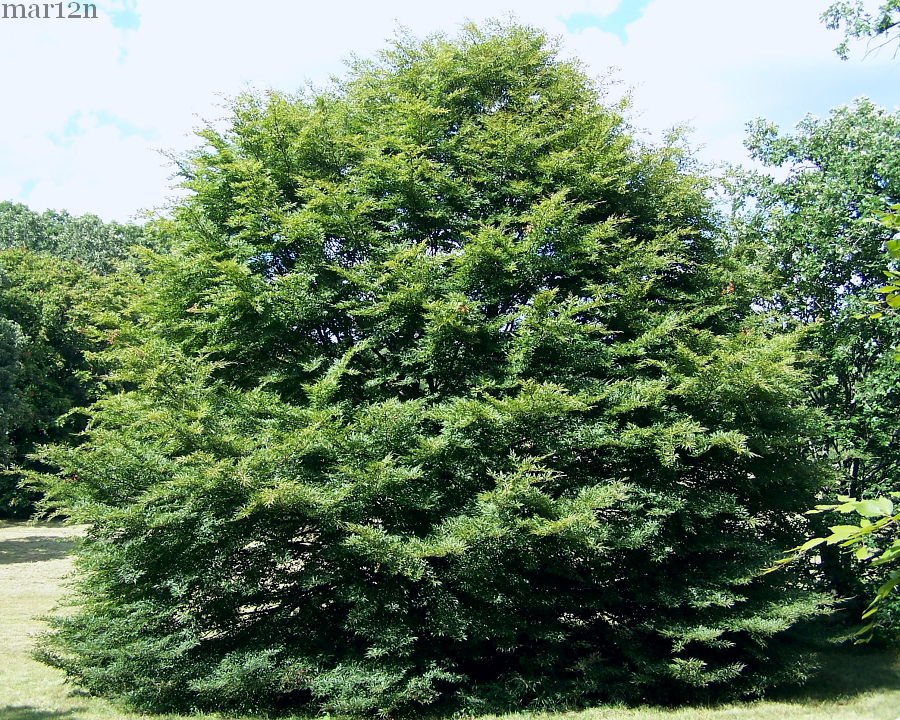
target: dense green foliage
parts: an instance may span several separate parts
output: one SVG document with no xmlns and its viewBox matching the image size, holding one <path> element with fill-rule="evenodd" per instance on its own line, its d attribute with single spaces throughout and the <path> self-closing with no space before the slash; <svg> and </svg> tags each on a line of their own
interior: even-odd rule
<svg viewBox="0 0 900 720">
<path fill-rule="evenodd" d="M 39 444 L 64 439 L 83 426 L 83 416 L 61 417 L 72 409 L 92 402 L 100 391 L 99 368 L 89 355 L 104 346 L 117 308 L 121 309 L 125 302 L 121 279 L 100 277 L 77 264 L 23 250 L 1 250 L 0 255 L 0 464 L 0 516 L 28 516 L 32 511 L 35 492 L 17 487 L 24 473 L 39 466 L 29 461 L 28 456 Z"/>
<path fill-rule="evenodd" d="M 880 584 L 861 617 L 866 623 L 856 631 L 855 635 L 868 639 L 868 634 L 878 626 L 880 618 L 874 617 L 886 602 L 895 598 L 894 590 L 900 583 L 900 532 L 900 513 L 896 512 L 894 499 L 900 498 L 900 492 L 893 492 L 886 496 L 860 500 L 847 496 L 839 496 L 836 504 L 819 504 L 808 515 L 830 511 L 861 516 L 852 521 L 829 527 L 829 534 L 824 537 L 813 537 L 790 551 L 787 557 L 779 560 L 773 570 L 823 545 L 837 545 L 863 563 L 864 573 L 886 567 L 886 573 L 874 573 Z M 885 272 L 890 282 L 876 291 L 885 295 L 884 303 L 893 310 L 900 307 L 900 272 L 889 267 Z M 893 205 L 888 211 L 878 214 L 878 223 L 892 231 L 900 230 L 900 205 Z M 890 256 L 900 260 L 900 237 L 895 236 L 887 244 Z M 879 311 L 867 316 L 873 320 L 882 319 L 886 313 Z M 900 360 L 900 354 L 896 354 L 895 359 Z"/>
<path fill-rule="evenodd" d="M 838 492 L 861 500 L 899 490 L 900 458 L 897 418 L 900 413 L 900 366 L 894 360 L 895 349 L 900 343 L 900 315 L 886 314 L 878 321 L 869 318 L 879 288 L 885 284 L 885 246 L 895 231 L 874 221 L 877 214 L 900 199 L 900 114 L 887 112 L 862 99 L 853 105 L 835 109 L 828 118 L 806 118 L 791 135 L 761 121 L 753 125 L 748 145 L 762 165 L 778 169 L 781 180 L 763 172 L 743 178 L 735 227 L 749 266 L 755 268 L 757 278 L 751 282 L 758 296 L 757 307 L 780 313 L 787 323 L 806 328 L 802 348 L 809 353 L 806 368 L 810 375 L 810 400 L 829 419 L 819 455 L 830 462 L 842 478 Z M 827 574 L 840 596 L 859 598 L 852 614 L 857 617 L 874 591 L 861 582 L 853 562 L 829 547 L 825 553 Z M 869 581 L 877 586 L 883 580 L 877 576 Z"/>
<path fill-rule="evenodd" d="M 19 350 L 20 338 L 18 325 L 0 317 L 0 467 L 6 468 L 13 458 L 14 450 L 9 438 L 9 433 L 19 414 L 19 397 L 16 385 L 19 368 Z"/>
<path fill-rule="evenodd" d="M 894 234 L 891 239 L 886 242 L 889 257 L 893 261 L 892 266 L 885 268 L 886 284 L 876 290 L 884 295 L 883 302 L 893 311 L 900 309 L 900 271 L 895 267 L 900 259 L 900 204 L 894 204 L 885 211 L 876 215 L 877 222 Z M 884 317 L 884 312 L 877 312 L 869 316 L 876 320 Z M 900 361 L 900 348 L 895 348 L 899 351 L 895 358 Z"/>
<path fill-rule="evenodd" d="M 862 99 L 853 106 L 838 108 L 826 119 L 807 118 L 793 135 L 780 135 L 776 128 L 759 121 L 754 128 L 748 143 L 757 160 L 787 175 L 782 181 L 763 173 L 744 178 L 742 201 L 750 200 L 739 214 L 735 226 L 747 252 L 755 254 L 757 303 L 785 314 L 789 320 L 807 328 L 805 346 L 815 355 L 810 364 L 813 400 L 832 420 L 824 452 L 844 471 L 847 495 L 892 489 L 900 467 L 900 454 L 896 450 L 896 418 L 900 405 L 895 389 L 900 373 L 891 350 L 900 343 L 900 318 L 888 317 L 874 324 L 868 317 L 877 289 L 885 284 L 885 245 L 893 235 L 893 230 L 873 221 L 877 213 L 900 198 L 900 114 L 889 113 Z"/>
<path fill-rule="evenodd" d="M 517 27 L 466 30 L 457 40 L 400 41 L 375 61 L 355 65 L 346 82 L 319 94 L 240 98 L 227 131 L 206 131 L 187 185 L 194 191 L 166 230 L 180 238 L 172 254 L 152 257 L 139 319 L 116 339 L 111 355 L 120 391 L 97 402 L 81 445 L 51 449 L 45 459 L 63 470 L 49 488 L 48 502 L 92 525 L 80 555 L 81 591 L 74 613 L 56 621 L 43 655 L 90 691 L 120 697 L 141 708 L 269 709 L 289 705 L 350 715 L 580 703 L 605 698 L 672 700 L 750 693 L 805 676 L 814 669 L 797 642 L 796 627 L 828 603 L 786 573 L 757 577 L 803 530 L 796 514 L 810 506 L 828 473 L 805 455 L 817 417 L 805 407 L 790 334 L 754 315 L 741 272 L 719 247 L 704 181 L 690 172 L 690 159 L 675 147 L 644 147 L 576 66 L 559 61 L 540 33 Z"/>
<path fill-rule="evenodd" d="M 98 370 L 88 356 L 104 345 L 104 335 L 111 327 L 111 315 L 125 306 L 129 280 L 115 274 L 117 268 L 135 269 L 129 251 L 132 246 L 161 247 L 158 237 L 139 226 L 105 223 L 94 215 L 73 216 L 65 212 L 46 211 L 40 214 L 20 204 L 0 201 L 0 516 L 27 516 L 32 512 L 36 491 L 18 487 L 24 473 L 39 467 L 27 458 L 39 444 L 64 439 L 84 425 L 77 417 L 60 418 L 64 414 L 95 399 L 99 391 Z"/>
<path fill-rule="evenodd" d="M 21 248 L 67 260 L 78 262 L 88 269 L 103 273 L 111 272 L 116 261 L 125 258 L 131 246 L 148 244 L 149 240 L 143 227 L 136 225 L 124 225 L 114 222 L 106 223 L 94 215 L 73 216 L 66 212 L 48 211 L 39 214 L 23 205 L 9 202 L 0 202 L 0 249 Z"/>
</svg>

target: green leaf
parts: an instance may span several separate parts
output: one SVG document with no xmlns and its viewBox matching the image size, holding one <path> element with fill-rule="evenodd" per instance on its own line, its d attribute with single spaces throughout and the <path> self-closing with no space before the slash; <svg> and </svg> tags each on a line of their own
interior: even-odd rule
<svg viewBox="0 0 900 720">
<path fill-rule="evenodd" d="M 830 526 L 829 529 L 833 533 L 825 539 L 828 544 L 833 544 L 845 541 L 849 538 L 856 535 L 860 532 L 860 527 L 855 525 L 838 525 L 834 526 Z"/>
<path fill-rule="evenodd" d="M 861 515 L 868 517 L 877 517 L 890 516 L 893 511 L 893 503 L 889 498 L 885 497 L 860 501 L 856 505 L 856 511 Z"/>
<path fill-rule="evenodd" d="M 796 548 L 797 552 L 801 553 L 813 548 L 825 542 L 826 542 L 826 538 L 812 538 Z"/>
</svg>

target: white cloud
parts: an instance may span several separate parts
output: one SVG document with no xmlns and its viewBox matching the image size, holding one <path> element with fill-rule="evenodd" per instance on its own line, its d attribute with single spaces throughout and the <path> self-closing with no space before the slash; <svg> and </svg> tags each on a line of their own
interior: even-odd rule
<svg viewBox="0 0 900 720">
<path fill-rule="evenodd" d="M 5 112 L 0 115 L 0 198 L 23 199 L 35 208 L 59 207 L 123 220 L 140 208 L 159 204 L 169 192 L 169 170 L 156 149 L 183 149 L 194 144 L 189 133 L 200 119 L 219 116 L 220 94 L 232 95 L 248 85 L 292 89 L 342 71 L 342 60 L 352 54 L 366 56 L 378 51 L 400 23 L 416 34 L 456 28 L 461 22 L 505 15 L 513 8 L 518 18 L 564 36 L 567 51 L 581 57 L 595 74 L 614 64 L 623 68 L 619 76 L 634 87 L 638 122 L 655 131 L 685 121 L 694 123 L 697 139 L 707 143 L 706 157 L 739 158 L 743 122 L 761 114 L 782 121 L 797 121 L 805 108 L 824 114 L 829 104 L 846 101 L 876 82 L 884 89 L 876 101 L 896 105 L 896 87 L 880 81 L 900 67 L 881 57 L 841 64 L 831 52 L 838 38 L 817 22 L 825 0 L 758 0 L 752 4 L 716 0 L 655 0 L 627 30 L 628 43 L 595 28 L 569 35 L 559 17 L 588 12 L 603 16 L 614 12 L 620 0 L 561 0 L 553 5 L 544 1 L 459 0 L 451 4 L 390 0 L 380 2 L 286 3 L 273 0 L 139 0 L 140 28 L 127 32 L 114 28 L 108 18 L 95 21 L 0 21 L 0 63 L 4 68 Z M 53 143 L 74 116 L 81 132 L 68 143 Z M 126 131 L 130 128 L 153 131 L 152 139 Z"/>
</svg>

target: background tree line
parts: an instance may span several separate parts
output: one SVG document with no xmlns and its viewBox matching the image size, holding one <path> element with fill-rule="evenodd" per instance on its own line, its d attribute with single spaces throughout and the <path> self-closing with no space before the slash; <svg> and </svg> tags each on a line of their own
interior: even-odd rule
<svg viewBox="0 0 900 720">
<path fill-rule="evenodd" d="M 141 226 L 106 223 L 91 215 L 76 217 L 63 212 L 37 213 L 20 204 L 1 202 L 0 211 L 0 421 L 0 517 L 27 517 L 33 514 L 38 492 L 22 484 L 27 471 L 48 469 L 29 457 L 40 444 L 75 437 L 84 426 L 85 415 L 68 415 L 70 410 L 91 404 L 103 390 L 103 366 L 94 353 L 107 345 L 130 296 L 135 293 L 134 266 L 126 260 L 130 246 L 153 244 Z"/>
</svg>

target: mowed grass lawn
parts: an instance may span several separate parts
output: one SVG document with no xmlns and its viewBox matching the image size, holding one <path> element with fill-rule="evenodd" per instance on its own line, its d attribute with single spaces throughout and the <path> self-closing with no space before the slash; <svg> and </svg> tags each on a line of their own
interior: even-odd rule
<svg viewBox="0 0 900 720">
<path fill-rule="evenodd" d="M 83 695 L 64 683 L 62 674 L 31 659 L 34 635 L 43 629 L 38 617 L 53 609 L 63 589 L 63 579 L 71 570 L 70 551 L 79 530 L 59 525 L 32 525 L 21 523 L 0 523 L 0 706 L 0 720 L 137 720 L 141 718 L 171 720 L 177 716 L 150 716 L 122 712 L 103 700 Z M 779 699 L 702 708 L 665 709 L 605 707 L 586 711 L 561 714 L 535 714 L 507 716 L 508 720 L 900 720 L 900 659 L 897 655 L 863 654 L 850 650 L 832 657 L 831 667 L 800 693 L 787 694 Z M 215 714 L 196 718 L 219 718 Z"/>
</svg>

